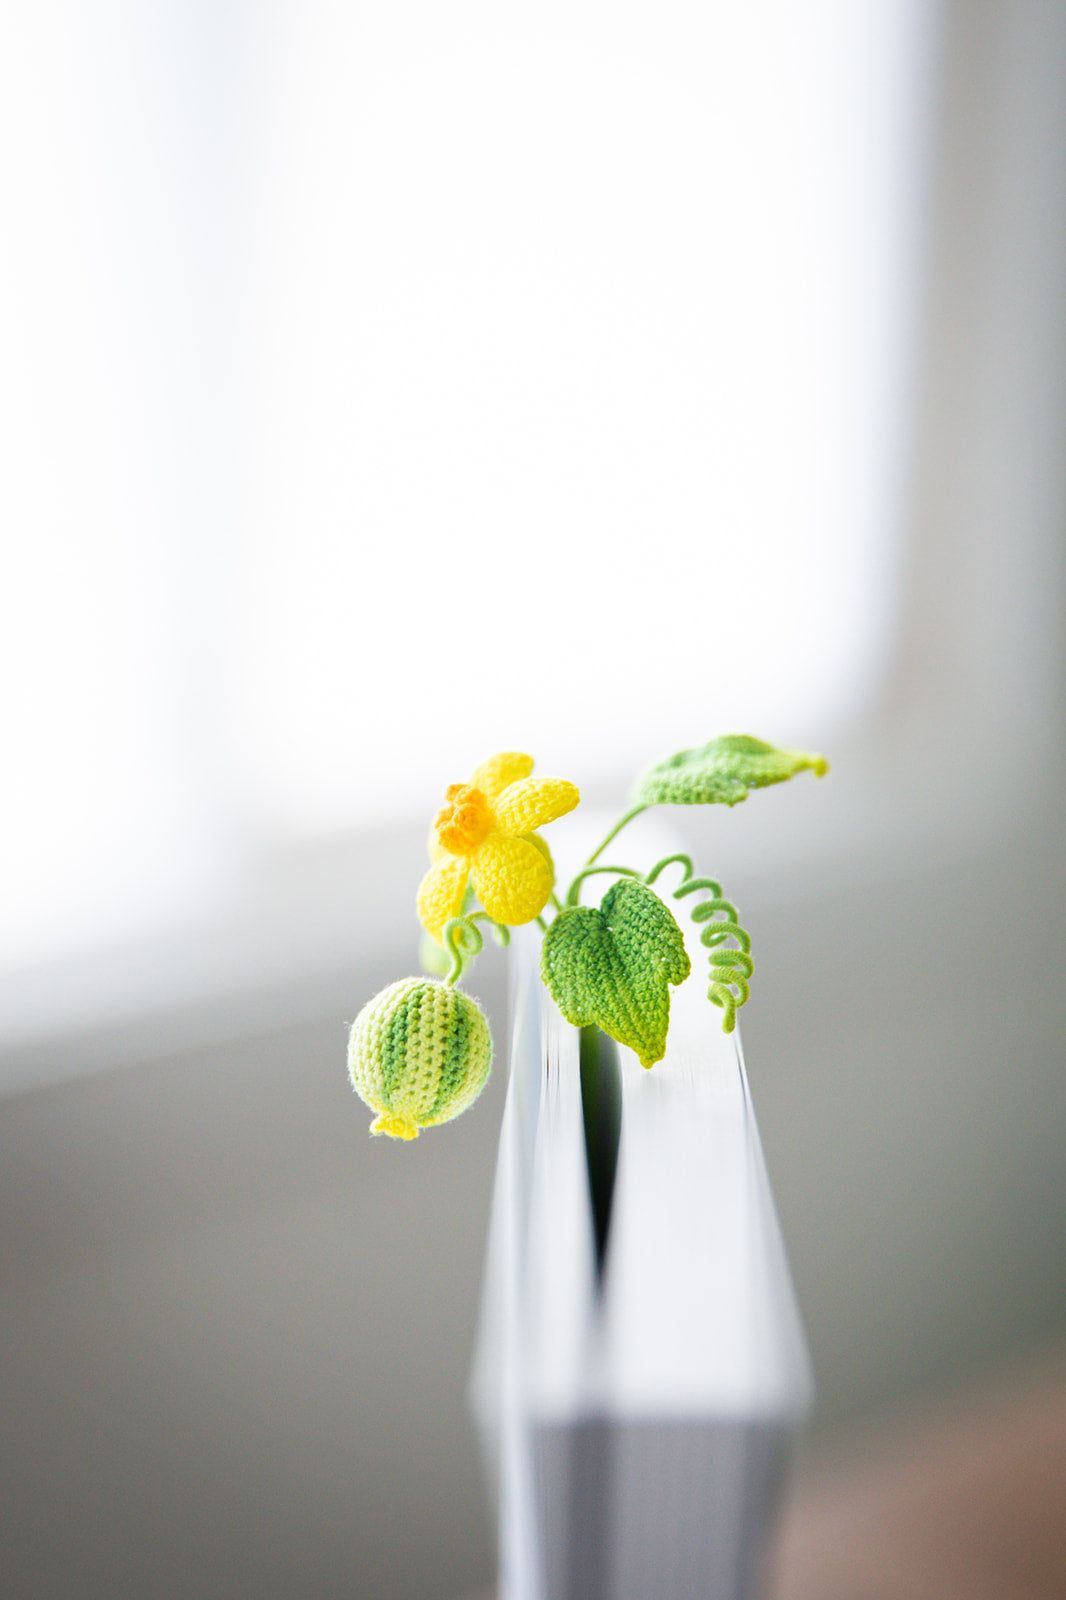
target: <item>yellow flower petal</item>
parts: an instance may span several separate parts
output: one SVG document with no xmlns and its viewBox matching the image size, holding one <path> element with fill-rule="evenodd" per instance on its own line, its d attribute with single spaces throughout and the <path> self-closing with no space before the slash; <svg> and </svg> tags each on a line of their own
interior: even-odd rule
<svg viewBox="0 0 1066 1600">
<path fill-rule="evenodd" d="M 464 857 L 447 856 L 436 862 L 425 875 L 419 888 L 417 902 L 418 916 L 424 928 L 439 942 L 443 928 L 449 918 L 460 915 L 470 866 L 469 860 Z"/>
<path fill-rule="evenodd" d="M 473 855 L 472 872 L 475 890 L 482 906 L 496 921 L 509 925 L 521 925 L 534 919 L 544 908 L 552 887 L 553 873 L 542 852 L 529 840 L 495 834 L 485 841 Z"/>
<path fill-rule="evenodd" d="M 553 885 L 555 878 L 555 871 L 553 861 L 548 844 L 540 834 L 535 832 L 530 832 L 519 836 L 535 846 L 541 853 L 551 869 L 552 873 Z"/>
<path fill-rule="evenodd" d="M 480 791 L 490 803 L 506 788 L 517 780 L 528 777 L 534 766 L 534 758 L 525 754 L 514 752 L 502 752 L 481 763 L 470 777 L 469 784 Z"/>
<path fill-rule="evenodd" d="M 563 779 L 527 777 L 509 785 L 491 805 L 497 827 L 505 834 L 521 835 L 545 825 L 572 810 L 580 800 L 579 790 L 571 783 Z"/>
</svg>

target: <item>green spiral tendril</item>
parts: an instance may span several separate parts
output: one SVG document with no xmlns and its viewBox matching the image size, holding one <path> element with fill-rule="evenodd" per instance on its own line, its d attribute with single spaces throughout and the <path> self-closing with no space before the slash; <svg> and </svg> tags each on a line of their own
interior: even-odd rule
<svg viewBox="0 0 1066 1600">
<path fill-rule="evenodd" d="M 487 923 L 497 944 L 503 948 L 510 943 L 510 931 L 507 926 L 498 922 L 487 912 L 481 910 L 448 919 L 442 930 L 440 941 L 452 962 L 452 967 L 444 981 L 450 987 L 457 982 L 466 968 L 482 950 L 484 946 L 483 934 L 475 924 L 479 921 Z"/>
<path fill-rule="evenodd" d="M 711 982 L 707 999 L 723 1010 L 722 1030 L 728 1033 L 734 1031 L 737 1009 L 749 999 L 754 964 L 750 956 L 751 936 L 739 925 L 736 907 L 723 898 L 721 885 L 716 880 L 695 877 L 691 858 L 683 854 L 676 854 L 660 860 L 643 879 L 650 886 L 669 865 L 678 864 L 683 868 L 683 878 L 673 893 L 675 900 L 703 890 L 712 897 L 693 906 L 691 914 L 693 922 L 710 924 L 700 933 L 701 942 L 710 952 Z M 730 938 L 738 948 L 721 948 Z"/>
<path fill-rule="evenodd" d="M 684 875 L 681 880 L 681 888 L 688 881 L 692 879 L 694 870 L 691 858 L 684 854 L 674 854 L 660 860 L 646 875 L 644 881 L 650 886 L 666 868 L 675 863 L 681 864 L 684 869 Z M 674 891 L 675 897 L 681 892 L 680 888 Z"/>
<path fill-rule="evenodd" d="M 452 961 L 452 967 L 444 981 L 447 986 L 453 986 L 461 976 L 465 968 L 483 949 L 484 938 L 471 917 L 459 916 L 448 920 L 442 929 L 441 942 Z"/>
</svg>

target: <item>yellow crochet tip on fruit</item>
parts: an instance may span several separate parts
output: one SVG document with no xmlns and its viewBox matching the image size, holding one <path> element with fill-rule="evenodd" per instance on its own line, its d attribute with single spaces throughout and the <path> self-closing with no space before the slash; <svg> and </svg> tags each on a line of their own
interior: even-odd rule
<svg viewBox="0 0 1066 1600">
<path fill-rule="evenodd" d="M 447 920 L 461 913 L 467 883 L 470 878 L 482 908 L 498 923 L 514 926 L 530 922 L 544 909 L 555 880 L 548 849 L 533 831 L 573 810 L 581 798 L 577 787 L 563 779 L 532 777 L 533 757 L 515 752 L 502 752 L 481 763 L 465 784 L 452 784 L 445 792 L 445 803 L 434 819 L 429 845 L 432 864 L 418 891 L 418 916 L 426 930 L 438 941 Z"/>
</svg>

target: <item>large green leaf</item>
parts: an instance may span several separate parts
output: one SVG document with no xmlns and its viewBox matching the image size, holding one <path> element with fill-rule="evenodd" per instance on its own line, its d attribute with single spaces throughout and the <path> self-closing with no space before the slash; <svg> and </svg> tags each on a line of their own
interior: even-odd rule
<svg viewBox="0 0 1066 1600">
<path fill-rule="evenodd" d="M 543 979 L 564 1017 L 575 1026 L 597 1025 L 621 1044 L 633 1049 L 647 1068 L 663 1057 L 669 1021 L 669 985 L 681 983 L 690 973 L 690 963 L 680 928 L 668 908 L 645 883 L 624 877 L 607 892 L 599 908 L 569 907 L 553 921 L 543 941 L 541 967 Z"/>
<path fill-rule="evenodd" d="M 746 799 L 750 790 L 784 781 L 804 770 L 811 770 L 820 776 L 828 770 L 828 764 L 822 755 L 799 750 L 778 748 L 748 735 L 726 735 L 697 749 L 683 751 L 651 766 L 639 777 L 633 797 L 642 804 L 673 803 L 689 804 L 722 803 L 731 806 Z"/>
</svg>

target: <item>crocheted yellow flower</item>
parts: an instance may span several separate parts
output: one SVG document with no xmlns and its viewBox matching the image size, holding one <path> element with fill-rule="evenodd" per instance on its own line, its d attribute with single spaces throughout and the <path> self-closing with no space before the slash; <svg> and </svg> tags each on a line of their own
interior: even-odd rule
<svg viewBox="0 0 1066 1600">
<path fill-rule="evenodd" d="M 480 764 L 466 784 L 451 785 L 445 792 L 446 803 L 434 819 L 430 840 L 431 866 L 418 892 L 418 917 L 427 931 L 439 941 L 445 922 L 460 914 L 469 877 L 483 909 L 500 924 L 518 925 L 532 921 L 543 910 L 553 886 L 554 873 L 548 848 L 534 831 L 572 810 L 580 800 L 579 790 L 561 778 L 532 779 L 533 757 L 505 751 Z"/>
</svg>

